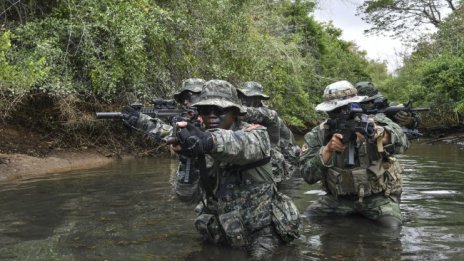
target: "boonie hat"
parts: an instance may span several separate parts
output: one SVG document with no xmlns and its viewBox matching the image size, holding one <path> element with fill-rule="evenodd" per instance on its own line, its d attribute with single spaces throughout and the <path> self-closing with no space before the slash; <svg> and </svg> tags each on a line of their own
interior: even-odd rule
<svg viewBox="0 0 464 261">
<path fill-rule="evenodd" d="M 179 103 L 181 103 L 180 97 L 181 99 L 181 94 L 185 92 L 186 91 L 190 91 L 194 93 L 200 93 L 202 89 L 202 87 L 205 83 L 205 80 L 198 78 L 191 78 L 187 79 L 182 82 L 182 86 L 180 90 L 173 96 L 175 100 Z"/>
<path fill-rule="evenodd" d="M 371 101 L 383 96 L 375 87 L 372 82 L 366 81 L 362 82 L 358 82 L 355 86 L 358 91 L 358 95 L 361 95 L 368 96 L 363 102 Z"/>
<path fill-rule="evenodd" d="M 331 84 L 326 87 L 324 91 L 323 97 L 324 101 L 316 106 L 316 111 L 323 111 L 327 112 L 346 105 L 350 103 L 358 103 L 364 100 L 368 96 L 357 96 L 357 90 L 349 81 L 343 80 L 345 81 L 339 81 Z"/>
<path fill-rule="evenodd" d="M 226 81 L 222 80 L 210 80 L 204 84 L 200 96 L 200 100 L 192 105 L 192 106 L 196 107 L 201 106 L 217 106 L 223 108 L 227 108 L 234 107 L 238 108 L 241 115 L 246 114 L 246 109 L 240 105 L 236 89 L 232 84 Z"/>
<path fill-rule="evenodd" d="M 265 100 L 267 100 L 271 98 L 267 95 L 263 93 L 263 88 L 261 84 L 257 82 L 248 81 L 250 82 L 244 82 L 244 86 L 243 88 L 238 90 L 240 93 L 247 97 L 259 96 L 260 97 Z"/>
</svg>

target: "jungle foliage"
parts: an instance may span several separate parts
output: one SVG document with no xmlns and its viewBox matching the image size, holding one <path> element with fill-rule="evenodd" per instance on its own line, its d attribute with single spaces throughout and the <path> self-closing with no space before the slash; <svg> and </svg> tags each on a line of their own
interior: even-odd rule
<svg viewBox="0 0 464 261">
<path fill-rule="evenodd" d="M 416 46 L 413 53 L 404 60 L 404 66 L 399 69 L 397 77 L 392 78 L 384 84 L 382 90 L 392 99 L 403 101 L 412 100 L 416 101 L 417 105 L 430 105 L 434 111 L 441 114 L 434 117 L 436 124 L 441 124 L 444 126 L 454 125 L 461 121 L 464 110 L 464 36 L 462 33 L 464 30 L 464 8 L 462 5 L 446 19 L 440 25 L 438 30 L 435 34 L 424 37 Z"/>
<path fill-rule="evenodd" d="M 290 125 L 302 127 L 314 122 L 314 105 L 320 101 L 323 87 L 336 80 L 346 79 L 354 82 L 365 78 L 387 77 L 386 68 L 382 62 L 369 61 L 356 45 L 340 39 L 341 31 L 330 24 L 323 24 L 314 20 L 311 15 L 316 3 L 310 0 L 249 1 L 245 0 L 154 0 L 79 0 L 24 0 L 20 1 L 2 1 L 0 8 L 0 92 L 1 98 L 0 109 L 3 119 L 11 114 L 11 101 L 29 94 L 45 93 L 61 111 L 60 121 L 67 123 L 81 121 L 80 110 L 93 110 L 97 104 L 121 105 L 136 101 L 146 102 L 155 97 L 168 97 L 179 88 L 181 80 L 192 77 L 227 80 L 239 87 L 244 81 L 257 81 L 262 83 L 266 93 L 271 96 L 270 105 L 277 110 Z"/>
</svg>

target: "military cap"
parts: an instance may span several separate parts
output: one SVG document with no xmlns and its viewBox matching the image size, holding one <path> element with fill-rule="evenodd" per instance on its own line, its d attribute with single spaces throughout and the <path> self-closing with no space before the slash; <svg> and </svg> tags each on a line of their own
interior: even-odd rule
<svg viewBox="0 0 464 261">
<path fill-rule="evenodd" d="M 197 78 L 191 78 L 187 79 L 182 82 L 182 86 L 180 90 L 176 93 L 174 95 L 174 99 L 179 103 L 183 102 L 180 99 L 182 94 L 186 91 L 190 91 L 194 93 L 200 93 L 205 82 L 205 80 Z"/>
<path fill-rule="evenodd" d="M 222 108 L 226 108 L 235 107 L 240 110 L 240 114 L 246 114 L 246 109 L 242 106 L 240 104 L 237 94 L 236 88 L 230 83 L 226 81 L 222 80 L 210 80 L 204 84 L 200 96 L 200 100 L 192 105 L 193 107 L 202 106 L 217 106 Z"/>
<path fill-rule="evenodd" d="M 244 83 L 244 88 L 238 90 L 240 93 L 247 97 L 259 96 L 260 97 L 265 100 L 269 100 L 267 99 L 271 98 L 267 95 L 263 93 L 263 88 L 261 84 L 256 82 L 249 81 Z"/>
<path fill-rule="evenodd" d="M 335 109 L 346 105 L 350 103 L 357 103 L 362 101 L 368 96 L 357 96 L 357 90 L 349 81 L 343 80 L 345 81 L 339 81 L 331 84 L 326 87 L 324 91 L 323 97 L 324 101 L 316 106 L 316 111 L 331 111 Z"/>
<path fill-rule="evenodd" d="M 358 82 L 355 86 L 358 91 L 358 95 L 361 95 L 368 96 L 363 102 L 371 101 L 383 96 L 375 87 L 372 82 L 366 81 L 362 82 Z"/>
</svg>

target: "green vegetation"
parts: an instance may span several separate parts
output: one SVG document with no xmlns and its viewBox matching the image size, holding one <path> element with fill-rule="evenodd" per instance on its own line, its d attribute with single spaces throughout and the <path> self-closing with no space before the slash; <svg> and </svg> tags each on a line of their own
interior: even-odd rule
<svg viewBox="0 0 464 261">
<path fill-rule="evenodd" d="M 90 111 L 98 106 L 85 103 L 121 105 L 136 101 L 147 102 L 153 97 L 167 97 L 173 93 L 183 79 L 193 77 L 226 79 L 238 87 L 244 82 L 251 80 L 261 82 L 272 99 L 269 104 L 277 109 L 290 125 L 301 127 L 313 123 L 315 114 L 314 105 L 319 102 L 323 88 L 333 80 L 346 79 L 356 82 L 369 76 L 368 68 L 377 62 L 368 61 L 365 56 L 354 44 L 340 39 L 341 31 L 330 24 L 321 24 L 310 17 L 315 5 L 314 1 L 240 1 L 224 0 L 220 1 L 198 0 L 151 1 L 147 0 L 122 1 L 106 0 L 62 1 L 49 0 L 45 1 L 29 0 L 0 4 L 0 17 L 5 23 L 0 29 L 0 91 L 3 98 L 0 109 L 4 118 L 11 115 L 11 96 L 45 93 L 64 114 L 59 118 L 69 124 L 72 107 L 79 113 L 86 109 Z M 80 122 L 80 116 L 74 116 L 72 122 Z M 63 100 L 67 100 L 66 108 L 63 112 Z"/>
<path fill-rule="evenodd" d="M 404 102 L 411 100 L 415 101 L 415 105 L 427 105 L 434 108 L 434 113 L 429 114 L 425 122 L 424 127 L 449 126 L 455 126 L 461 123 L 464 110 L 464 36 L 462 33 L 464 30 L 464 6 L 461 6 L 439 25 L 437 33 L 429 36 L 424 36 L 417 44 L 414 49 L 413 53 L 404 60 L 404 66 L 398 70 L 398 75 L 384 82 L 381 87 L 382 91 L 392 100 Z"/>
</svg>

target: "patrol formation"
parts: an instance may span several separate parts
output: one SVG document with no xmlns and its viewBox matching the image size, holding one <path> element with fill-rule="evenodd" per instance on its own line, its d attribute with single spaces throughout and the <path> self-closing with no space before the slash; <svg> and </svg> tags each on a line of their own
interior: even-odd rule
<svg viewBox="0 0 464 261">
<path fill-rule="evenodd" d="M 370 82 L 360 82 L 354 85 L 347 81 L 334 82 L 325 88 L 322 102 L 316 106 L 316 110 L 327 115 L 327 119 L 306 134 L 301 149 L 296 143 L 292 132 L 276 112 L 264 104 L 270 97 L 264 93 L 262 85 L 255 81 L 246 82 L 239 88 L 224 80 L 206 80 L 194 78 L 185 80 L 173 98 L 186 112 L 168 119 L 147 116 L 132 106 L 123 107 L 122 122 L 127 126 L 144 132 L 157 141 L 166 142 L 177 155 L 179 161 L 174 188 L 176 195 L 180 200 L 191 204 L 197 215 L 193 225 L 206 242 L 245 249 L 253 259 L 267 259 L 279 245 L 289 243 L 298 238 L 301 221 L 300 213 L 291 198 L 279 192 L 279 184 L 291 179 L 302 178 L 309 184 L 319 182 L 326 193 L 308 207 L 304 214 L 309 217 L 359 214 L 383 226 L 393 228 L 401 226 L 402 218 L 399 204 L 402 191 L 402 168 L 395 155 L 405 152 L 409 146 L 405 128 L 416 129 L 421 122 L 417 113 L 401 111 L 392 116 L 383 113 L 380 106 L 388 107 L 389 103 Z"/>
</svg>

